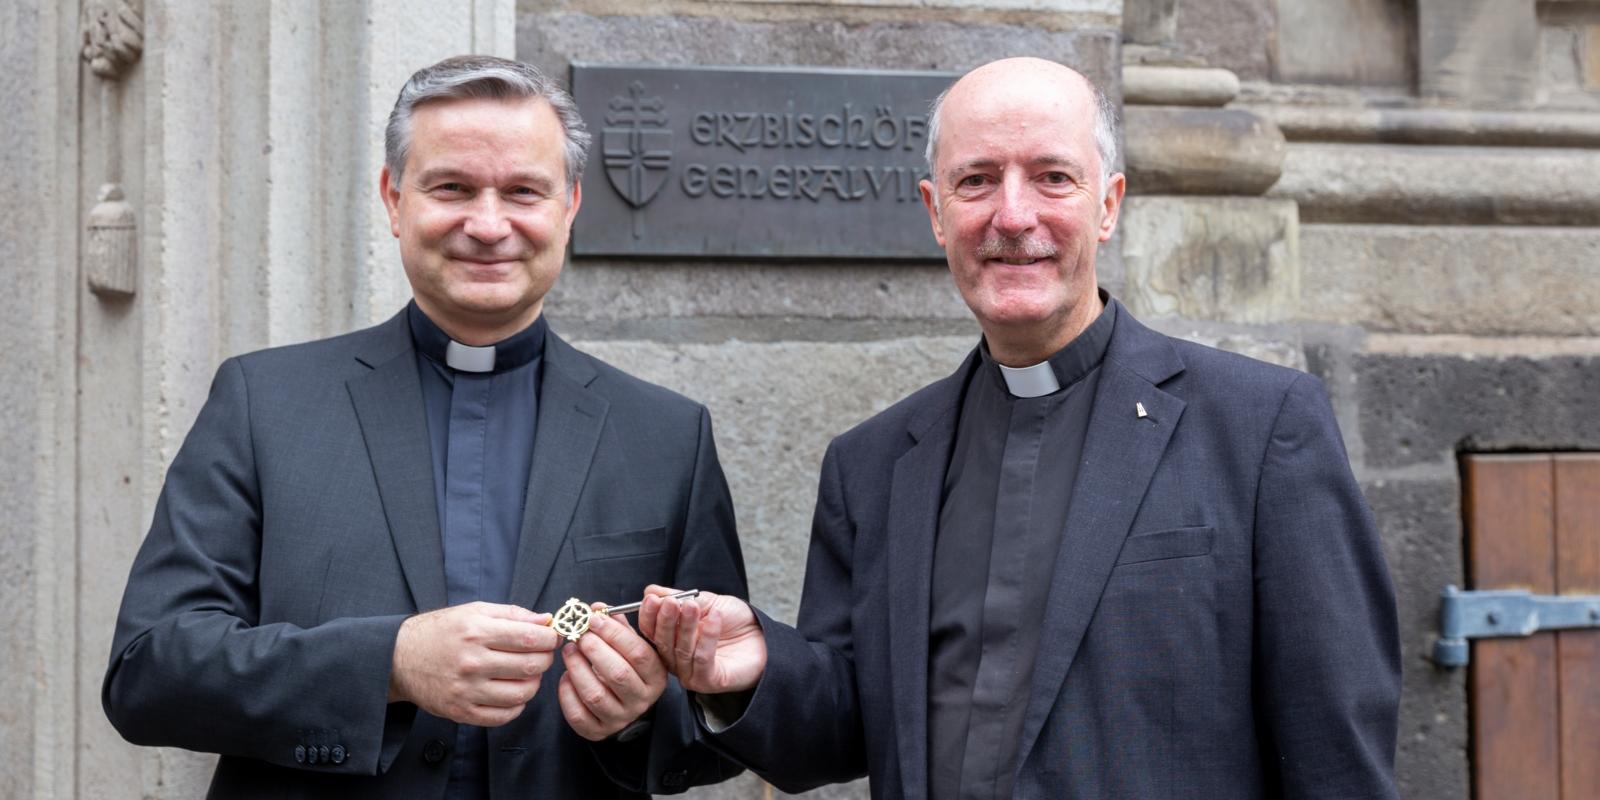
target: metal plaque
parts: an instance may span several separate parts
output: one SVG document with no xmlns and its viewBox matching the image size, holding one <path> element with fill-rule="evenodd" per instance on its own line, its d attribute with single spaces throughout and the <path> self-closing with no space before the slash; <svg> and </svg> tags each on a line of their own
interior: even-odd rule
<svg viewBox="0 0 1600 800">
<path fill-rule="evenodd" d="M 593 137 L 573 239 L 576 256 L 693 256 L 732 257 L 942 259 L 917 187 L 926 174 L 927 109 L 933 98 L 957 77 L 957 73 L 753 68 L 748 69 L 574 65 L 572 91 Z"/>
</svg>

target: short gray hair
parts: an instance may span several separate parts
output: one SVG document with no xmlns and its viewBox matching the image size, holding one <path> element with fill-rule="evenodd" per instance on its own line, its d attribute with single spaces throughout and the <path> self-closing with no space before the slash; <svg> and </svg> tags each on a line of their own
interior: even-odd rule
<svg viewBox="0 0 1600 800">
<path fill-rule="evenodd" d="M 385 140 L 385 161 L 394 182 L 401 178 L 411 143 L 411 120 L 414 109 L 427 102 L 449 99 L 480 99 L 511 100 L 538 98 L 545 100 L 555 112 L 563 129 L 565 170 L 569 192 L 581 180 L 587 160 L 591 137 L 570 94 L 532 65 L 492 56 L 468 55 L 449 58 L 417 71 L 402 88 L 387 122 Z"/>
<path fill-rule="evenodd" d="M 1093 133 L 1101 164 L 1101 187 L 1102 195 L 1106 190 L 1118 155 L 1116 133 L 1117 112 L 1115 107 L 1095 83 L 1082 73 L 1078 73 L 1090 90 L 1095 104 L 1095 121 Z M 940 112 L 948 95 L 959 79 L 944 89 L 932 102 L 928 113 L 927 136 L 924 156 L 936 192 L 939 185 L 935 167 L 940 126 Z"/>
</svg>

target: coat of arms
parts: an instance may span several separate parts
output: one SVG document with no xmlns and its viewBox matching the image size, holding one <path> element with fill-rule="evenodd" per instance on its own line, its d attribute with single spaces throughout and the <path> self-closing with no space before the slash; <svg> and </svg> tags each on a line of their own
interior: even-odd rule
<svg viewBox="0 0 1600 800">
<path fill-rule="evenodd" d="M 656 196 L 666 182 L 671 156 L 671 130 L 667 128 L 667 118 L 661 97 L 646 97 L 643 83 L 635 80 L 629 86 L 626 94 L 613 97 L 609 103 L 602 136 L 602 152 L 604 168 L 611 185 L 633 208 L 633 235 L 635 239 L 643 237 L 641 208 Z"/>
</svg>

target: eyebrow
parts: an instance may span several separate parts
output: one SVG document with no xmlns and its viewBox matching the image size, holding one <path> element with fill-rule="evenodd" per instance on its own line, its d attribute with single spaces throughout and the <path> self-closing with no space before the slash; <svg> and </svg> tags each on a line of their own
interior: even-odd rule
<svg viewBox="0 0 1600 800">
<path fill-rule="evenodd" d="M 416 176 L 417 185 L 426 186 L 440 181 L 457 180 L 470 183 L 468 172 L 454 167 L 436 167 L 425 171 Z M 543 187 L 550 185 L 555 185 L 558 181 L 545 174 L 537 172 L 520 172 L 514 173 L 507 177 L 506 182 L 512 184 L 524 184 Z"/>
<path fill-rule="evenodd" d="M 1056 154 L 1046 154 L 1030 160 L 1026 164 L 1031 168 L 1054 166 L 1063 167 L 1076 174 L 1086 174 L 1087 170 L 1079 161 L 1068 156 Z M 993 168 L 1001 162 L 993 159 L 979 158 L 960 163 L 946 172 L 945 177 L 947 181 L 954 179 L 963 173 L 976 169 Z"/>
</svg>

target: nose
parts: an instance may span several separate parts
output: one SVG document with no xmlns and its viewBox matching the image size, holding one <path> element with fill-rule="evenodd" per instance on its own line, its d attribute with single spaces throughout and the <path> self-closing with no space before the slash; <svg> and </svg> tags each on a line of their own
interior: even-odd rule
<svg viewBox="0 0 1600 800">
<path fill-rule="evenodd" d="M 468 210 L 463 226 L 463 232 L 475 240 L 487 244 L 497 243 L 511 234 L 511 226 L 502 201 L 496 192 L 481 191 Z"/>
<path fill-rule="evenodd" d="M 1020 175 L 1009 173 L 1003 177 L 997 196 L 998 205 L 993 216 L 992 225 L 998 233 L 1008 237 L 1015 237 L 1033 229 L 1037 225 L 1038 213 L 1034 195 L 1030 192 L 1026 182 Z"/>
</svg>

